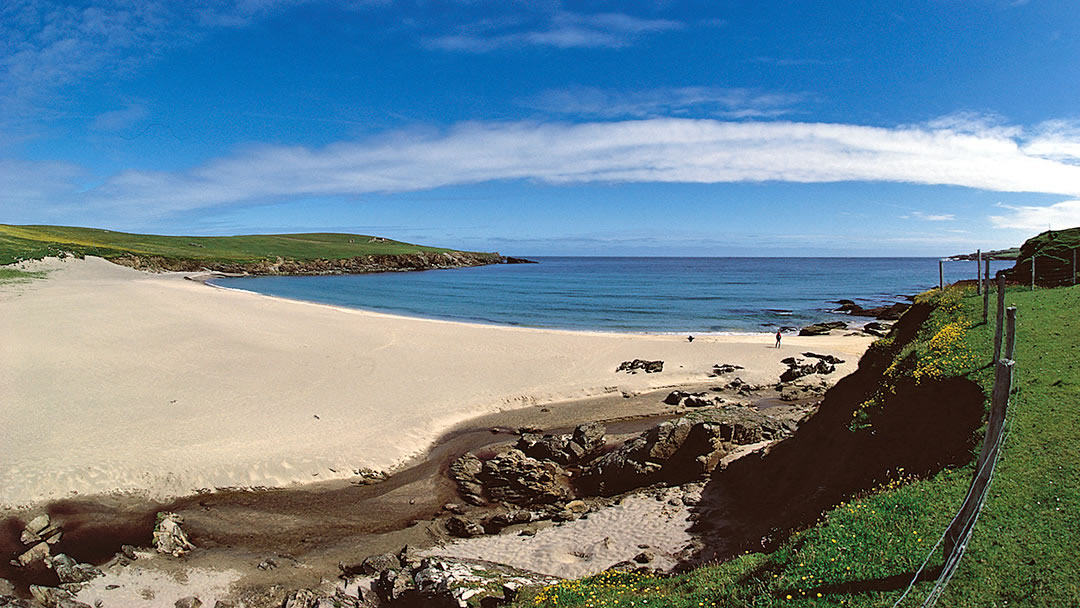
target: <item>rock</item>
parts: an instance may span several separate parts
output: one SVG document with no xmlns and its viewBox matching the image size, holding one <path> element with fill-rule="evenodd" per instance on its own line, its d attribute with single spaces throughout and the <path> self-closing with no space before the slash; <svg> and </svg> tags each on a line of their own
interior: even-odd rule
<svg viewBox="0 0 1080 608">
<path fill-rule="evenodd" d="M 52 524 L 50 518 L 47 514 L 42 514 L 34 518 L 26 525 L 21 533 L 20 538 L 21 542 L 25 545 L 32 545 L 45 540 L 50 540 L 49 544 L 54 544 L 59 541 L 61 531 L 59 525 Z"/>
<path fill-rule="evenodd" d="M 459 493 L 465 501 L 475 505 L 482 505 L 486 502 L 483 497 L 484 489 L 480 477 L 484 465 L 473 453 L 466 453 L 451 464 L 450 474 L 457 484 Z"/>
<path fill-rule="evenodd" d="M 372 584 L 372 589 L 380 600 L 385 603 L 395 602 L 400 600 L 414 588 L 413 581 L 411 577 L 396 570 L 387 570 L 382 572 L 379 576 Z"/>
<path fill-rule="evenodd" d="M 831 364 L 841 364 L 845 362 L 844 360 L 832 355 L 825 354 L 827 355 L 818 354 L 811 352 L 805 352 L 801 354 L 805 357 L 816 358 Z"/>
<path fill-rule="evenodd" d="M 188 596 L 177 600 L 174 604 L 175 608 L 200 608 L 203 604 L 201 600 L 194 596 Z"/>
<path fill-rule="evenodd" d="M 188 538 L 182 527 L 183 518 L 179 515 L 167 512 L 158 513 L 158 521 L 153 533 L 153 542 L 157 553 L 172 555 L 178 557 L 195 548 Z"/>
<path fill-rule="evenodd" d="M 308 589 L 301 589 L 292 592 L 287 595 L 283 601 L 282 608 L 318 608 L 320 601 L 320 597 L 314 592 Z"/>
<path fill-rule="evenodd" d="M 457 515 L 461 515 L 465 513 L 465 508 L 461 505 L 453 503 L 448 503 L 443 506 L 446 511 Z"/>
<path fill-rule="evenodd" d="M 802 328 L 799 332 L 799 336 L 811 336 L 826 335 L 831 331 L 835 329 L 843 329 L 847 327 L 847 323 L 839 321 L 827 322 L 810 325 Z"/>
<path fill-rule="evenodd" d="M 126 544 L 121 546 L 121 553 L 128 559 L 134 561 L 138 558 L 135 551 L 135 547 L 131 545 Z"/>
<path fill-rule="evenodd" d="M 648 549 L 647 549 L 636 555 L 632 560 L 638 564 L 647 564 L 652 562 L 655 560 L 656 556 L 654 552 Z"/>
<path fill-rule="evenodd" d="M 482 526 L 484 530 L 487 534 L 495 534 L 508 526 L 529 523 L 537 519 L 532 512 L 520 509 L 511 509 L 488 518 L 483 521 Z"/>
<path fill-rule="evenodd" d="M 538 436 L 532 433 L 523 434 L 515 446 L 527 456 L 540 460 L 549 460 L 561 465 L 572 465 L 589 458 L 602 450 L 605 444 L 605 427 L 597 423 L 588 423 L 577 426 L 572 434 Z"/>
<path fill-rule="evenodd" d="M 397 556 L 400 564 L 404 567 L 410 568 L 416 566 L 422 559 L 413 546 L 407 544 L 402 547 Z"/>
<path fill-rule="evenodd" d="M 662 372 L 664 362 L 660 360 L 649 361 L 651 360 L 636 359 L 632 361 L 625 361 L 618 366 L 615 372 L 625 371 L 632 374 L 642 371 L 646 373 L 655 373 Z"/>
<path fill-rule="evenodd" d="M 36 561 L 42 560 L 50 555 L 49 545 L 45 542 L 39 542 L 13 560 L 11 564 L 21 567 L 25 567 Z"/>
<path fill-rule="evenodd" d="M 540 586 L 554 584 L 558 579 L 530 572 L 517 570 L 509 567 L 463 560 L 440 558 L 428 558 L 412 573 L 419 606 L 451 606 L 455 607 L 500 605 L 513 599 L 521 588 L 527 586 Z"/>
<path fill-rule="evenodd" d="M 384 570 L 401 568 L 401 564 L 397 556 L 391 553 L 387 553 L 370 556 L 363 560 L 360 567 L 362 573 L 368 575 L 374 575 Z"/>
<path fill-rule="evenodd" d="M 46 560 L 47 565 L 51 567 L 57 575 L 61 583 L 84 583 L 103 575 L 103 572 L 97 568 L 89 564 L 80 564 L 65 554 L 59 554 L 56 556 Z"/>
<path fill-rule="evenodd" d="M 570 494 L 568 478 L 564 470 L 556 463 L 528 457 L 520 450 L 511 449 L 484 462 L 479 477 L 483 484 L 483 488 L 487 496 L 494 500 L 518 505 L 547 504 L 567 498 Z"/>
<path fill-rule="evenodd" d="M 865 332 L 878 337 L 883 337 L 887 336 L 891 329 L 891 326 L 883 323 L 872 322 L 867 324 L 861 329 Z"/>
<path fill-rule="evenodd" d="M 716 377 L 727 374 L 732 373 L 737 370 L 744 369 L 743 366 L 728 364 L 715 364 L 708 377 Z"/>
<path fill-rule="evenodd" d="M 483 526 L 474 520 L 461 516 L 452 516 L 446 520 L 445 525 L 448 533 L 459 538 L 470 538 L 484 535 L 485 531 Z"/>
<path fill-rule="evenodd" d="M 588 506 L 584 501 L 580 500 L 574 500 L 569 502 L 565 505 L 565 509 L 575 513 L 584 513 L 588 510 Z"/>
<path fill-rule="evenodd" d="M 835 371 L 835 366 L 824 359 L 819 359 L 816 363 L 810 364 L 801 359 L 790 357 L 781 361 L 788 365 L 788 369 L 780 375 L 780 382 L 789 382 L 808 375 L 815 374 L 829 374 Z"/>
<path fill-rule="evenodd" d="M 671 405 L 678 405 L 686 407 L 703 407 L 717 405 L 716 399 L 708 396 L 707 392 L 690 393 L 683 391 L 677 390 L 672 392 L 664 399 L 664 403 Z"/>
<path fill-rule="evenodd" d="M 59 588 L 31 585 L 29 589 L 34 600 L 46 608 L 91 608 L 88 604 L 76 601 L 73 594 L 70 592 Z"/>
</svg>

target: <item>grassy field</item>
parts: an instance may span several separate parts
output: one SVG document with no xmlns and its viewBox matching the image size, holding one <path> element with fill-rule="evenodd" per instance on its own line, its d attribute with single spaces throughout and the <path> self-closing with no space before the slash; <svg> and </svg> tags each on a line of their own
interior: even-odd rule
<svg viewBox="0 0 1080 608">
<path fill-rule="evenodd" d="M 98 229 L 54 226 L 17 226 L 0 224 L 0 265 L 61 254 L 92 255 L 108 258 L 124 256 L 156 256 L 168 259 L 195 260 L 236 263 L 245 263 L 280 258 L 292 260 L 341 259 L 376 254 L 396 254 L 450 251 L 445 249 L 416 245 L 362 235 L 326 233 L 213 237 L 164 236 L 132 234 Z"/>
<path fill-rule="evenodd" d="M 1029 291 L 1018 288 L 1007 293 L 1007 304 L 1018 308 L 1015 389 L 1010 405 L 1006 440 L 994 482 L 967 553 L 938 606 L 1080 606 L 1080 523 L 1080 343 L 1080 291 L 1079 287 Z M 703 607 L 708 606 L 841 606 L 892 607 L 961 504 L 974 470 L 971 463 L 924 479 L 913 478 L 900 467 L 890 480 L 823 513 L 817 524 L 795 533 L 771 554 L 749 553 L 727 562 L 668 577 L 609 572 L 592 578 L 570 581 L 521 596 L 516 606 L 568 607 L 629 606 Z M 937 306 L 914 340 L 893 354 L 893 362 L 910 361 L 915 365 L 893 365 L 891 374 L 921 374 L 928 377 L 966 376 L 990 393 L 993 326 L 981 324 L 981 299 L 970 292 L 953 291 L 928 297 Z M 921 606 L 933 581 L 919 583 L 901 606 Z M 864 420 L 853 422 L 852 433 L 873 424 L 874 404 L 869 402 Z M 943 562 L 940 549 L 933 553 L 928 569 L 932 571 Z M 889 349 L 887 338 L 877 348 Z"/>
</svg>

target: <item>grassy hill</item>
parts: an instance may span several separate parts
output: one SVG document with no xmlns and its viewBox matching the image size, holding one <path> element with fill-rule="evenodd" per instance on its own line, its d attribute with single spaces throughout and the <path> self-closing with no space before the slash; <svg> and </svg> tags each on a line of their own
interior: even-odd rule
<svg viewBox="0 0 1080 608">
<path fill-rule="evenodd" d="M 917 440 L 891 473 L 834 503 L 804 525 L 775 532 L 782 540 L 767 552 L 745 545 L 740 556 L 671 576 L 611 572 L 523 594 L 515 606 L 573 607 L 622 606 L 758 606 L 893 606 L 926 556 L 931 577 L 942 562 L 942 550 L 930 551 L 963 500 L 973 473 L 973 460 L 981 442 L 982 430 L 975 432 L 964 461 L 930 472 L 917 462 L 920 451 L 936 449 L 933 436 Z M 968 550 L 938 606 L 1080 606 L 1080 528 L 1075 521 L 1080 509 L 1080 317 L 1080 287 L 1029 290 L 1017 287 L 1007 292 L 1007 304 L 1018 308 L 1017 360 L 1002 458 Z M 946 414 L 954 404 L 944 394 L 915 410 L 907 400 L 888 397 L 906 386 L 976 385 L 990 395 L 993 324 L 981 323 L 981 300 L 971 289 L 953 288 L 922 296 L 930 313 L 875 344 L 859 366 L 879 368 L 878 391 L 861 403 L 825 415 L 840 414 L 837 423 L 854 437 L 889 434 L 889 419 L 921 417 L 941 426 L 951 425 Z M 835 462 L 827 458 L 816 461 L 822 480 L 834 479 L 846 469 L 864 466 L 858 459 Z M 918 583 L 901 606 L 921 606 L 933 580 Z M 786 492 L 786 481 L 760 477 L 763 495 Z M 867 461 L 880 456 L 864 451 Z M 851 391 L 839 384 L 833 391 Z"/>
<path fill-rule="evenodd" d="M 439 253 L 451 251 L 447 249 L 416 245 L 364 235 L 325 233 L 207 237 L 167 236 L 135 234 L 88 228 L 34 225 L 17 226 L 0 224 L 0 265 L 28 259 L 37 259 L 62 252 L 79 255 L 93 255 L 107 258 L 131 255 L 160 257 L 169 259 L 202 260 L 241 263 L 282 258 L 294 260 L 341 259 L 369 255 L 391 255 L 424 252 Z"/>
</svg>

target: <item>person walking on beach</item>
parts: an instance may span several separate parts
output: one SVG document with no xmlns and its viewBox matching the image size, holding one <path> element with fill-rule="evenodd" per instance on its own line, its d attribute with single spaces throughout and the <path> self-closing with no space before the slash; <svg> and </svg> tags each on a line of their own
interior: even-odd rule
<svg viewBox="0 0 1080 608">
<path fill-rule="evenodd" d="M 778 329 L 775 336 L 776 337 L 775 348 L 779 349 L 781 346 L 782 334 L 780 329 Z"/>
</svg>

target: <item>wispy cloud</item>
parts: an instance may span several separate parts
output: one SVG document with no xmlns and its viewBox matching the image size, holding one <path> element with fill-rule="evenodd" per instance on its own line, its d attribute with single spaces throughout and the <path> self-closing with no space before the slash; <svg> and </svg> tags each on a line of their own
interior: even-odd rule
<svg viewBox="0 0 1080 608">
<path fill-rule="evenodd" d="M 1080 167 L 1027 154 L 1014 139 L 923 128 L 885 128 L 838 124 L 783 122 L 726 122 L 713 120 L 667 118 L 574 124 L 502 123 L 464 123 L 445 132 L 401 131 L 370 139 L 339 143 L 320 148 L 273 146 L 250 147 L 184 172 L 124 171 L 84 194 L 73 190 L 59 199 L 106 213 L 156 215 L 228 204 L 268 202 L 308 196 L 346 196 L 412 191 L 498 180 L 532 180 L 549 184 L 654 182 L 705 183 L 781 181 L 807 183 L 858 181 L 950 185 L 1004 192 L 1035 192 L 1080 196 Z M 0 211 L 22 204 L 0 180 Z"/>
<path fill-rule="evenodd" d="M 435 49 L 478 53 L 504 48 L 514 48 L 532 46 L 543 46 L 559 48 L 619 48 L 627 46 L 644 34 L 675 30 L 685 27 L 683 23 L 666 19 L 646 19 L 622 13 L 607 13 L 585 14 L 566 11 L 557 11 L 538 24 L 532 21 L 524 22 L 518 19 L 488 20 L 460 27 L 456 32 L 431 38 L 426 41 L 426 46 Z"/>
<path fill-rule="evenodd" d="M 522 101 L 523 105 L 550 113 L 586 117 L 611 118 L 639 118 L 690 115 L 730 118 L 773 118 L 795 112 L 798 104 L 805 102 L 809 96 L 796 93 L 769 93 L 740 88 L 700 87 L 661 88 L 639 91 L 624 91 L 587 87 L 574 88 L 547 91 L 533 98 Z"/>
<path fill-rule="evenodd" d="M 905 219 L 912 218 L 927 221 L 951 221 L 955 220 L 955 214 L 930 214 L 919 211 L 913 211 L 909 216 L 901 216 Z"/>
<path fill-rule="evenodd" d="M 91 129 L 97 131 L 111 132 L 118 131 L 129 128 L 145 120 L 150 115 L 148 110 L 143 104 L 131 104 L 124 108 L 103 113 L 96 116 L 91 124 Z"/>
<path fill-rule="evenodd" d="M 998 228 L 1014 229 L 1029 232 L 1039 232 L 1049 229 L 1062 229 L 1076 227 L 1080 227 L 1080 200 L 1068 200 L 1046 206 L 1012 206 L 998 203 L 998 207 L 1006 210 L 1004 214 L 990 216 L 991 223 Z"/>
</svg>

